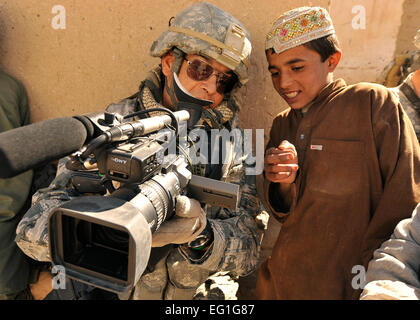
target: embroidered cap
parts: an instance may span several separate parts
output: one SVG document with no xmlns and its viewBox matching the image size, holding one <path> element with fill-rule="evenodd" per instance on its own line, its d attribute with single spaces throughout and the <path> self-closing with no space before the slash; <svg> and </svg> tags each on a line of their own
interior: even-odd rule
<svg viewBox="0 0 420 320">
<path fill-rule="evenodd" d="M 417 33 L 414 39 L 414 44 L 420 51 L 420 28 L 417 32 Z"/>
<path fill-rule="evenodd" d="M 332 21 L 328 12 L 326 9 L 319 7 L 301 7 L 286 12 L 276 19 L 271 29 L 266 36 L 265 49 L 267 50 L 271 48 L 278 54 L 284 51 L 322 37 L 336 33 Z"/>
</svg>

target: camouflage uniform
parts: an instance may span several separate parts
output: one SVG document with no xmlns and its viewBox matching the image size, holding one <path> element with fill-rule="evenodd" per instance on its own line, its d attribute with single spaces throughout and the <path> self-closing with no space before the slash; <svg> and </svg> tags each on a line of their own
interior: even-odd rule
<svg viewBox="0 0 420 320">
<path fill-rule="evenodd" d="M 256 194 L 255 175 L 245 175 L 246 167 L 255 165 L 244 160 L 247 156 L 233 154 L 229 163 L 222 165 L 208 165 L 202 170 L 195 170 L 218 180 L 240 184 L 240 209 L 233 211 L 217 207 L 205 206 L 206 214 L 214 235 L 213 246 L 198 260 L 190 256 L 186 245 L 169 245 L 162 248 L 153 248 L 148 267 L 129 296 L 120 296 L 120 298 L 142 299 L 192 299 L 197 288 L 201 284 L 212 274 L 218 271 L 228 272 L 235 276 L 244 276 L 251 273 L 257 267 L 259 252 L 259 236 L 255 219 L 260 210 L 261 206 Z M 25 253 L 36 260 L 49 261 L 49 256 L 47 226 L 48 216 L 51 211 L 65 201 L 81 196 L 72 186 L 70 182 L 71 172 L 65 168 L 66 159 L 60 159 L 56 178 L 48 188 L 39 190 L 33 197 L 33 206 L 25 215 L 18 227 L 16 241 Z M 164 78 L 158 66 L 150 72 L 148 76 L 140 85 L 138 93 L 116 104 L 111 104 L 106 110 L 124 115 L 143 109 L 161 106 L 164 84 Z M 230 93 L 225 94 L 223 102 L 215 108 L 205 110 L 199 122 L 209 130 L 215 128 L 220 129 L 225 128 L 229 130 L 237 128 L 237 118 L 236 113 L 239 109 L 239 104 L 236 98 L 238 87 Z M 197 18 L 203 10 L 213 10 L 212 23 L 225 24 L 233 19 L 214 6 L 204 3 L 198 3 L 181 13 L 172 25 L 181 27 L 177 20 L 187 24 L 193 23 L 196 30 L 206 25 L 205 20 Z M 185 53 L 198 53 L 197 50 L 209 57 L 216 57 L 219 52 L 202 40 L 188 41 L 192 37 L 185 37 L 182 48 Z M 245 83 L 247 79 L 246 67 L 243 59 L 238 63 L 226 59 L 238 77 L 240 82 Z M 179 29 L 173 29 L 161 35 L 167 44 L 173 39 L 173 45 L 180 46 L 178 37 L 183 36 Z M 151 52 L 153 56 L 161 56 L 165 51 L 159 39 L 152 45 Z M 231 155 L 236 150 L 228 140 L 224 148 L 231 151 L 226 153 Z M 221 35 L 217 41 L 222 41 L 226 28 L 219 27 L 216 33 Z"/>
</svg>

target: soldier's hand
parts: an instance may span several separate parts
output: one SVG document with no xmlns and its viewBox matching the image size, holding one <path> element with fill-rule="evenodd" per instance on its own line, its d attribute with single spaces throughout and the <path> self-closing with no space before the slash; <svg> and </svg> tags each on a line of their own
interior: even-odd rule
<svg viewBox="0 0 420 320">
<path fill-rule="evenodd" d="M 264 162 L 264 166 L 265 176 L 270 182 L 279 183 L 285 183 L 290 184 L 295 181 L 298 169 L 298 158 L 296 150 L 293 144 L 284 139 L 277 148 L 271 148 L 267 149 L 265 156 Z"/>
<path fill-rule="evenodd" d="M 45 270 L 40 272 L 38 280 L 36 283 L 30 285 L 30 289 L 34 300 L 42 300 L 53 290 L 53 286 L 52 284 L 53 280 L 53 276 L 51 275 L 50 271 L 45 271 Z"/>
<path fill-rule="evenodd" d="M 206 225 L 206 215 L 200 204 L 197 200 L 191 199 L 185 196 L 178 196 L 176 204 L 176 215 L 169 220 L 163 223 L 160 227 L 152 236 L 152 247 L 161 247 L 170 244 L 182 244 L 194 240 L 202 232 Z"/>
</svg>

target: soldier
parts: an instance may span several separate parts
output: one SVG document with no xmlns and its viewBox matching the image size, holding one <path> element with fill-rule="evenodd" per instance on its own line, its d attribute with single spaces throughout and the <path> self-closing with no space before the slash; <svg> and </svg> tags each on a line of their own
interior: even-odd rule
<svg viewBox="0 0 420 320">
<path fill-rule="evenodd" d="M 374 252 L 373 258 L 369 263 L 366 275 L 366 284 L 363 289 L 360 299 L 363 300 L 420 300 L 420 204 L 418 204 L 410 217 L 399 222 L 390 238 L 381 245 L 381 247 Z"/>
<path fill-rule="evenodd" d="M 203 2 L 195 4 L 179 13 L 170 23 L 169 28 L 152 44 L 150 52 L 152 56 L 161 58 L 161 64 L 152 70 L 141 84 L 137 93 L 119 103 L 108 106 L 107 110 L 124 115 L 162 105 L 173 110 L 183 108 L 185 101 L 196 106 L 189 110 L 194 121 L 193 125 L 200 125 L 208 131 L 212 129 L 232 129 L 237 127 L 237 112 L 240 106 L 235 96 L 241 86 L 247 82 L 251 48 L 249 33 L 240 22 L 228 13 L 208 3 Z M 197 289 L 209 276 L 217 271 L 225 271 L 235 275 L 247 275 L 257 267 L 259 244 L 255 217 L 261 207 L 256 197 L 255 176 L 245 174 L 246 161 L 237 164 L 221 159 L 220 164 L 195 167 L 201 174 L 214 179 L 240 184 L 241 193 L 240 208 L 236 211 L 209 206 L 202 208 L 196 200 L 184 198 L 189 218 L 185 218 L 183 228 L 169 220 L 153 236 L 153 246 L 148 268 L 129 295 L 120 295 L 120 299 L 192 299 Z M 61 159 L 56 178 L 49 187 L 38 191 L 33 198 L 33 206 L 25 215 L 17 230 L 16 241 L 25 253 L 36 260 L 50 261 L 48 250 L 47 225 L 48 214 L 63 202 L 81 196 L 70 183 L 71 171 L 65 168 L 66 159 Z M 202 248 L 193 251 L 191 243 L 198 235 L 206 240 Z M 230 142 L 226 140 L 225 150 L 234 150 Z M 87 288 L 81 288 L 75 295 L 80 297 Z M 62 297 L 62 290 L 55 290 L 57 295 Z"/>
<path fill-rule="evenodd" d="M 24 212 L 28 209 L 27 200 L 30 190 L 33 174 L 31 170 L 9 179 L 0 179 L 0 300 L 17 299 L 32 299 L 29 284 L 32 272 L 29 260 L 14 243 L 14 232 L 18 223 Z M 29 110 L 27 96 L 25 89 L 21 83 L 0 70 L 0 132 L 29 124 Z"/>
<path fill-rule="evenodd" d="M 418 139 L 420 142 L 420 50 L 420 28 L 414 40 L 414 45 L 418 48 L 417 52 L 412 54 L 410 59 L 407 59 L 410 65 L 409 70 L 411 71 L 401 84 L 396 87 L 391 88 L 391 91 L 398 97 L 400 102 L 404 108 L 414 127 Z"/>
</svg>

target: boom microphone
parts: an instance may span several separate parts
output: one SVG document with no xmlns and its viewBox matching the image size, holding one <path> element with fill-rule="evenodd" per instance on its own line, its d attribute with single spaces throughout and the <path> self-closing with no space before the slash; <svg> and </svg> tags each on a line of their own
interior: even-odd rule
<svg viewBox="0 0 420 320">
<path fill-rule="evenodd" d="M 0 134 L 0 178 L 9 178 L 17 175 L 27 170 L 60 158 L 70 154 L 81 148 L 87 140 L 91 138 L 94 132 L 94 126 L 87 118 L 80 116 L 76 118 L 58 118 L 47 120 L 6 131 Z"/>
</svg>

